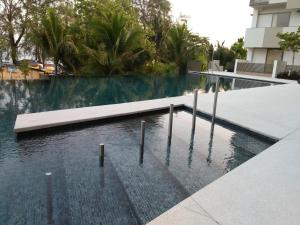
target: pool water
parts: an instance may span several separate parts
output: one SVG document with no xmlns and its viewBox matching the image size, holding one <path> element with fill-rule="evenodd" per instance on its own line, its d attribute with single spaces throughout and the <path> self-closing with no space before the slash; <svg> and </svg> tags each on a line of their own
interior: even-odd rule
<svg viewBox="0 0 300 225">
<path fill-rule="evenodd" d="M 48 224 L 46 172 L 52 172 L 52 189 L 53 209 L 51 217 L 55 224 L 105 224 L 120 225 L 145 224 L 203 187 L 262 151 L 272 144 L 237 130 L 231 130 L 216 124 L 213 140 L 209 138 L 210 122 L 198 117 L 196 121 L 196 129 L 192 147 L 190 133 L 192 117 L 190 113 L 183 111 L 174 113 L 174 122 L 172 143 L 170 147 L 167 146 L 168 114 L 159 114 L 118 121 L 107 124 L 92 126 L 65 131 L 54 132 L 23 138 L 17 142 L 16 156 L 10 160 L 6 160 L 1 163 L 0 208 L 0 224 Z M 140 123 L 141 119 L 146 121 L 146 131 L 144 161 L 143 165 L 139 165 L 139 153 Z M 105 160 L 103 169 L 99 165 L 99 143 L 105 143 Z"/>
<path fill-rule="evenodd" d="M 168 119 L 168 114 L 160 114 L 119 121 L 103 125 L 98 125 L 17 139 L 13 131 L 16 114 L 108 104 L 190 94 L 194 88 L 199 88 L 204 92 L 214 91 L 215 78 L 208 76 L 164 77 L 131 77 L 65 79 L 59 78 L 43 81 L 17 81 L 13 82 L 1 81 L 0 94 L 0 225 L 63 224 L 109 224 L 118 225 L 145 224 L 190 195 L 273 144 L 243 132 L 216 125 L 215 134 L 212 141 L 209 137 L 210 122 L 198 117 L 194 142 L 191 146 L 191 114 L 180 110 L 174 117 L 174 131 L 171 148 L 166 147 Z M 138 160 L 140 123 L 142 119 L 146 120 L 146 136 L 144 164 L 140 165 Z M 52 212 L 47 205 L 47 191 L 46 172 L 52 172 Z M 104 168 L 99 168 L 99 143 L 105 143 L 106 155 Z M 224 91 L 232 89 L 232 78 L 221 79 L 221 87 Z M 245 87 L 266 86 L 271 84 L 252 81 L 249 85 L 248 80 Z M 243 80 L 237 85 L 235 89 L 243 88 Z"/>
</svg>

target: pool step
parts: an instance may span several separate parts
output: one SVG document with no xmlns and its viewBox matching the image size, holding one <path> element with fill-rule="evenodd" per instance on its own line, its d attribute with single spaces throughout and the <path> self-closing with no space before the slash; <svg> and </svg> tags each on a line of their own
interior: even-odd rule
<svg viewBox="0 0 300 225">
<path fill-rule="evenodd" d="M 123 184 L 129 198 L 142 224 L 145 224 L 186 198 L 190 195 L 183 185 L 179 182 L 157 158 L 153 155 L 151 150 L 146 147 L 144 157 L 145 159 L 142 165 L 139 164 L 139 149 L 137 145 L 135 146 L 123 146 L 122 150 L 115 148 L 109 151 L 108 155 L 112 162 L 120 180 Z"/>
<path fill-rule="evenodd" d="M 121 183 L 108 154 L 105 154 L 105 158 L 104 167 L 100 168 L 99 161 L 98 148 L 95 149 L 95 141 L 93 137 L 85 137 L 85 142 L 81 143 L 79 139 L 74 145 L 72 150 L 68 153 L 73 155 L 69 160 L 65 159 L 66 176 L 68 187 L 68 195 L 70 208 L 70 212 L 72 220 L 72 225 L 91 224 L 97 224 L 132 225 L 140 225 L 139 219 L 137 216 L 124 188 L 122 183 Z M 85 150 L 90 149 L 89 152 Z"/>
</svg>

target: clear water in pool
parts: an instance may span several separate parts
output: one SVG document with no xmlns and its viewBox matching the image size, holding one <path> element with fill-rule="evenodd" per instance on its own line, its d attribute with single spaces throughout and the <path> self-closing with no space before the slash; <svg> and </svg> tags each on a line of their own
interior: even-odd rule
<svg viewBox="0 0 300 225">
<path fill-rule="evenodd" d="M 209 138 L 210 122 L 197 116 L 195 136 L 191 145 L 191 114 L 184 111 L 179 111 L 174 114 L 174 122 L 172 144 L 170 148 L 167 147 L 168 114 L 157 114 L 117 121 L 111 123 L 42 134 L 20 139 L 16 142 L 15 151 L 10 153 L 9 160 L 1 160 L 0 165 L 0 224 L 10 225 L 60 224 L 83 224 L 124 225 L 145 224 L 181 201 L 190 195 L 267 148 L 272 144 L 239 130 L 230 129 L 216 124 L 213 140 Z M 140 123 L 141 119 L 146 121 L 145 153 L 143 166 L 139 164 L 139 151 Z M 46 172 L 52 172 L 52 211 L 47 204 L 47 191 Z M 99 168 L 99 143 L 105 143 L 105 164 L 103 168 Z"/>
</svg>

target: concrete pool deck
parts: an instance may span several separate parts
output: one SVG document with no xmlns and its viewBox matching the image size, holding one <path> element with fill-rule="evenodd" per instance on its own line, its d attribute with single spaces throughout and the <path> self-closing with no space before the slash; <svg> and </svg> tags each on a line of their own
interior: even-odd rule
<svg viewBox="0 0 300 225">
<path fill-rule="evenodd" d="M 299 224 L 300 218 L 300 118 L 300 85 L 293 83 L 288 84 L 224 92 L 219 93 L 217 117 L 240 126 L 278 140 L 278 142 L 263 152 L 227 174 L 202 189 L 149 223 L 149 225 L 175 225 L 212 224 L 237 224 L 242 225 L 265 224 L 280 225 L 284 224 L 293 225 Z M 192 107 L 193 95 L 130 103 L 72 109 L 30 114 L 18 115 L 15 126 L 16 133 L 27 131 L 63 125 L 108 118 L 113 116 L 130 115 L 139 112 L 147 112 L 155 110 L 165 109 L 171 104 L 178 106 Z M 213 94 L 199 94 L 197 110 L 210 114 L 212 110 Z"/>
</svg>

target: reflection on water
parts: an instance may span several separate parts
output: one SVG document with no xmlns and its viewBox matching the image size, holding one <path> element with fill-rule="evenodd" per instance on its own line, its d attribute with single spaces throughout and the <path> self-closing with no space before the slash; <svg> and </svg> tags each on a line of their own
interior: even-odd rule
<svg viewBox="0 0 300 225">
<path fill-rule="evenodd" d="M 194 142 L 195 134 L 196 123 L 196 119 L 195 121 L 195 126 L 192 126 L 191 133 L 190 141 L 189 146 L 189 152 L 188 161 L 188 165 L 190 168 L 193 160 Z M 194 121 L 194 118 L 193 119 Z"/>
<path fill-rule="evenodd" d="M 208 165 L 210 165 L 212 161 L 211 157 L 212 159 L 212 154 L 213 140 L 213 133 L 212 135 L 211 133 L 210 138 L 208 145 L 208 155 L 206 159 Z"/>
<path fill-rule="evenodd" d="M 53 110 L 90 106 L 111 104 L 143 100 L 160 98 L 168 96 L 178 96 L 191 93 L 195 88 L 199 88 L 204 92 L 213 91 L 213 86 L 216 80 L 214 77 L 198 76 L 188 75 L 190 76 L 131 76 L 76 78 L 51 78 L 50 80 L 30 81 L 0 81 L 0 143 L 0 163 L 6 155 L 9 156 L 8 152 L 15 151 L 15 144 L 13 128 L 15 120 L 17 114 L 39 112 Z M 221 83 L 224 90 L 228 90 L 230 87 L 231 79 L 223 79 Z"/>
<path fill-rule="evenodd" d="M 270 145 L 266 143 L 237 130 L 231 130 L 216 124 L 213 143 L 209 133 L 210 122 L 197 117 L 195 131 L 191 138 L 191 131 L 192 115 L 183 111 L 179 111 L 174 115 L 172 146 L 167 145 L 168 125 L 169 114 L 160 114 L 118 121 L 100 126 L 98 125 L 66 131 L 47 133 L 19 140 L 16 147 L 17 153 L 12 158 L 7 157 L 1 165 L 0 176 L 0 224 L 15 225 L 47 224 L 47 210 L 45 172 L 52 172 L 52 203 L 51 220 L 56 224 L 107 224 L 122 225 L 145 224 L 230 170 L 251 158 L 254 154 L 248 152 L 258 153 Z M 145 119 L 146 123 L 144 162 L 140 166 L 139 159 L 140 121 Z M 105 167 L 99 167 L 99 143 L 105 143 Z"/>
<path fill-rule="evenodd" d="M 167 146 L 167 127 L 168 115 L 151 116 L 143 118 L 146 122 L 145 159 L 143 165 L 139 164 L 138 144 L 140 127 L 140 118 L 112 124 L 81 129 L 29 138 L 16 142 L 13 128 L 17 113 L 28 113 L 70 108 L 120 103 L 188 94 L 192 94 L 193 89 L 197 88 L 204 92 L 213 92 L 215 88 L 216 78 L 211 76 L 167 76 L 155 77 L 130 76 L 126 77 L 76 78 L 57 78 L 41 81 L 0 81 L 0 224 L 47 224 L 45 173 L 50 171 L 56 177 L 52 180 L 53 202 L 53 220 L 58 224 L 98 224 L 100 220 L 105 224 L 142 224 L 148 221 L 228 171 L 234 168 L 269 146 L 269 143 L 258 141 L 244 133 L 234 132 L 216 125 L 214 139 L 209 137 L 210 122 L 197 118 L 195 133 L 191 132 L 191 115 L 182 111 L 174 116 L 174 121 L 172 146 Z M 99 142 L 105 142 L 107 148 L 104 168 L 99 169 Z M 221 79 L 220 88 L 222 92 L 232 88 L 232 79 Z M 236 80 L 234 89 L 241 87 L 246 83 Z M 252 82 L 252 86 L 270 85 Z"/>
<path fill-rule="evenodd" d="M 168 168 L 170 165 L 170 161 L 171 149 L 171 145 L 167 144 L 166 153 L 166 161 L 165 159 L 166 163 L 165 163 Z"/>
</svg>

